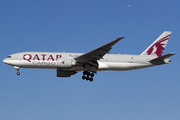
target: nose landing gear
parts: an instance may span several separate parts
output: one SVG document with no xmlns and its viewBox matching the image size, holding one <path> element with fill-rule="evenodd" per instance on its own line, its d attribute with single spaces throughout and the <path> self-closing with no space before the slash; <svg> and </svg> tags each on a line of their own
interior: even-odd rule
<svg viewBox="0 0 180 120">
<path fill-rule="evenodd" d="M 18 70 L 17 71 L 17 75 L 19 76 L 20 75 L 19 68 L 20 67 L 14 66 L 14 69 Z"/>
<path fill-rule="evenodd" d="M 91 82 L 93 81 L 94 73 L 95 72 L 85 71 L 84 70 L 82 78 L 84 80 L 85 78 L 88 82 L 89 79 Z"/>
<path fill-rule="evenodd" d="M 20 74 L 19 70 L 17 73 L 18 77 Z"/>
</svg>

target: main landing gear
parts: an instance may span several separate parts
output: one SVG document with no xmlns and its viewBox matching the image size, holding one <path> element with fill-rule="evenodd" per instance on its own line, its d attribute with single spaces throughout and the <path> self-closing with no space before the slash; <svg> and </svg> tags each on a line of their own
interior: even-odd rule
<svg viewBox="0 0 180 120">
<path fill-rule="evenodd" d="M 95 72 L 85 71 L 84 70 L 82 78 L 84 80 L 85 78 L 88 82 L 89 79 L 91 82 L 93 81 L 94 73 Z"/>
<path fill-rule="evenodd" d="M 14 69 L 18 70 L 17 71 L 17 75 L 19 76 L 20 75 L 19 68 L 20 67 L 14 66 Z"/>
</svg>

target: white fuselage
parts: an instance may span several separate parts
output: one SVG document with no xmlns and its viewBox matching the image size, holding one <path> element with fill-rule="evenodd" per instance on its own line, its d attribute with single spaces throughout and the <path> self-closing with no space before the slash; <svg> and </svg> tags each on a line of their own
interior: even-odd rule
<svg viewBox="0 0 180 120">
<path fill-rule="evenodd" d="M 77 60 L 76 62 L 74 59 L 74 58 L 83 54 L 84 53 L 70 53 L 42 52 L 23 52 L 19 53 L 13 54 L 3 60 L 3 62 L 12 66 L 16 66 L 22 68 L 33 68 L 52 69 L 58 69 L 58 61 L 59 61 L 64 58 L 73 60 L 72 61 L 72 67 L 70 68 L 62 68 L 62 70 L 77 71 L 83 71 L 87 69 L 83 66 L 81 65 L 76 65 Z M 157 56 L 145 55 L 131 55 L 111 54 L 107 54 L 103 57 L 104 58 L 97 61 L 98 63 L 98 71 L 109 70 L 121 71 L 137 69 L 141 68 L 150 67 L 156 65 L 149 62 L 150 60 L 155 58 Z M 92 72 L 93 70 L 95 68 L 92 68 Z"/>
</svg>

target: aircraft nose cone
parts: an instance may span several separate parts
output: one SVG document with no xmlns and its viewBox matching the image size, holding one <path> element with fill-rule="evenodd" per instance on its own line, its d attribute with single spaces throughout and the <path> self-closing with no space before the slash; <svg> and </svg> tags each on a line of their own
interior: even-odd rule
<svg viewBox="0 0 180 120">
<path fill-rule="evenodd" d="M 6 59 L 4 59 L 3 62 L 6 63 Z"/>
<path fill-rule="evenodd" d="M 7 60 L 6 57 L 3 61 L 4 63 L 9 64 L 10 64 L 10 60 Z"/>
</svg>

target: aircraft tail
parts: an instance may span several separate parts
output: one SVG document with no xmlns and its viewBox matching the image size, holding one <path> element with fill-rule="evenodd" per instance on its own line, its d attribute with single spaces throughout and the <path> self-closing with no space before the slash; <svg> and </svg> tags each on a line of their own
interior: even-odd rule
<svg viewBox="0 0 180 120">
<path fill-rule="evenodd" d="M 143 53 L 140 54 L 143 55 L 156 55 L 157 57 L 161 57 L 163 53 L 167 43 L 171 34 L 171 31 L 166 31 L 160 35 Z"/>
</svg>

